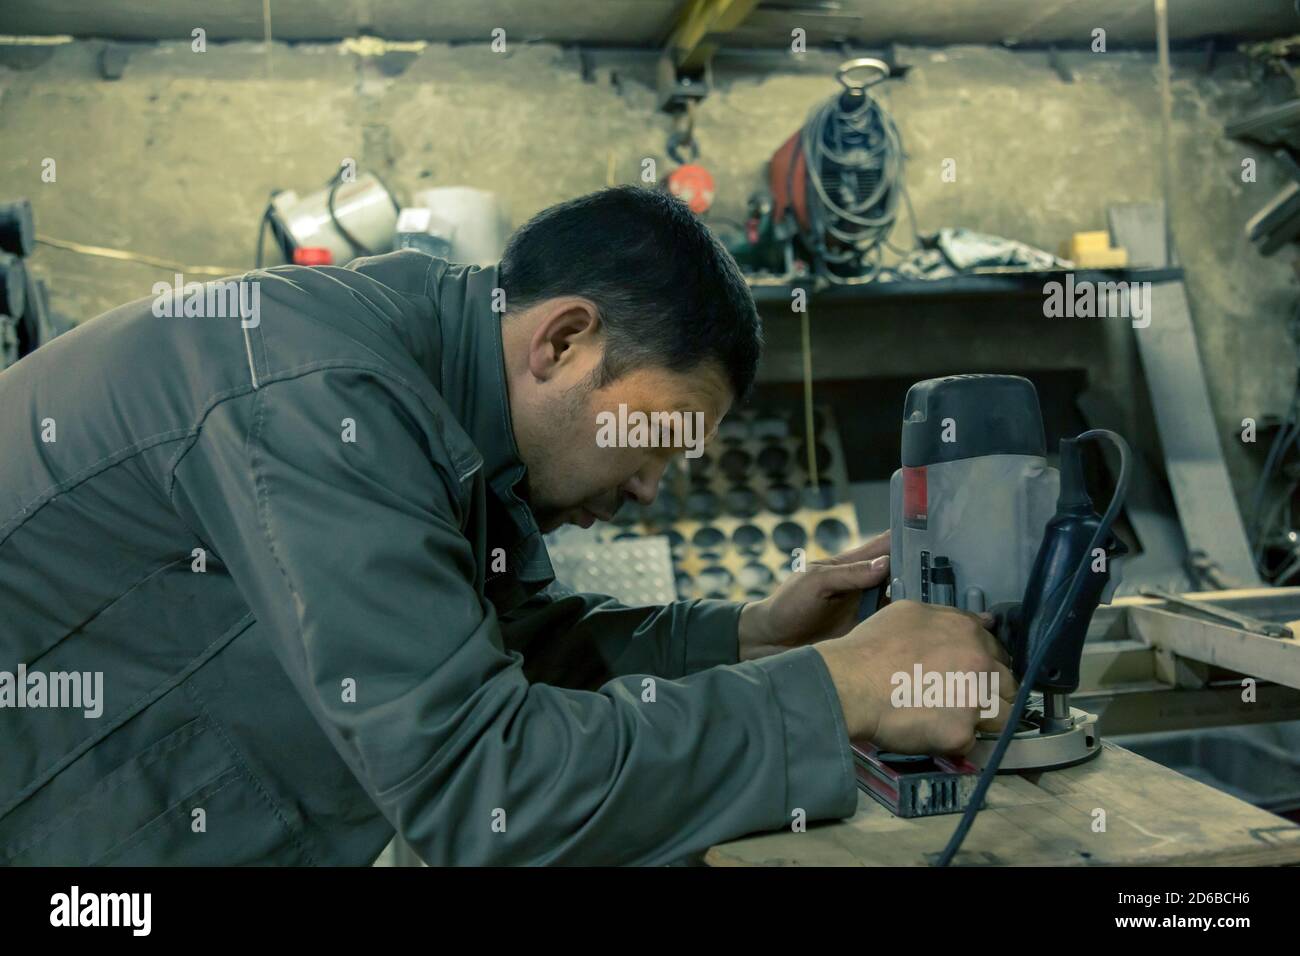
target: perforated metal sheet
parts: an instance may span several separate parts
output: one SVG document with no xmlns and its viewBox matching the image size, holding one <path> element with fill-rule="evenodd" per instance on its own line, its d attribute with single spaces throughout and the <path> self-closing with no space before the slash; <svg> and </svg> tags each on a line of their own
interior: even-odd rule
<svg viewBox="0 0 1300 956">
<path fill-rule="evenodd" d="M 548 550 L 558 581 L 577 591 L 609 595 L 630 606 L 667 604 L 677 599 L 672 562 L 667 536 L 653 536 L 604 542 L 589 534 L 574 533 L 552 535 L 548 540 Z"/>
</svg>

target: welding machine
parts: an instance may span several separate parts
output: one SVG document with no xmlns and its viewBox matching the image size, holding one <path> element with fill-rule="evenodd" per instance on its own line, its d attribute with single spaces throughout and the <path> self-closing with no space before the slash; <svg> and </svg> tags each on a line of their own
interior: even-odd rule
<svg viewBox="0 0 1300 956">
<path fill-rule="evenodd" d="M 810 272 L 828 283 L 849 284 L 874 280 L 881 270 L 883 249 L 894 226 L 905 193 L 903 146 L 896 125 L 881 101 L 871 94 L 871 87 L 906 71 L 869 56 L 844 62 L 835 73 L 842 89 L 815 108 L 806 123 L 781 145 L 767 163 L 767 188 L 751 197 L 743 233 L 727 236 L 728 250 L 744 268 L 791 278 Z"/>
<path fill-rule="evenodd" d="M 843 89 L 816 109 L 802 128 L 792 135 L 772 156 L 767 170 L 773 203 L 774 228 L 783 232 L 792 223 L 815 272 L 830 282 L 849 282 L 874 277 L 879 269 L 882 249 L 893 227 L 903 187 L 903 147 L 896 126 L 881 102 L 871 95 L 870 88 L 894 75 L 889 63 L 873 58 L 859 58 L 842 63 L 835 76 Z"/>
</svg>

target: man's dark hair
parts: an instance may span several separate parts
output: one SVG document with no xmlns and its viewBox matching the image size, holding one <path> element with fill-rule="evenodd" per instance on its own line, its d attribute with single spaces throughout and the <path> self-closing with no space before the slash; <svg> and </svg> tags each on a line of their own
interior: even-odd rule
<svg viewBox="0 0 1300 956">
<path fill-rule="evenodd" d="M 684 373 L 706 361 L 716 362 L 728 377 L 737 402 L 745 400 L 754 381 L 762 345 L 761 327 L 753 297 L 733 257 L 683 202 L 664 192 L 632 186 L 617 186 L 545 208 L 512 235 L 500 264 L 499 280 L 505 293 L 508 314 L 551 298 L 573 295 L 590 299 L 598 308 L 605 334 L 605 350 L 599 384 L 605 384 L 636 368 L 657 366 Z"/>
</svg>

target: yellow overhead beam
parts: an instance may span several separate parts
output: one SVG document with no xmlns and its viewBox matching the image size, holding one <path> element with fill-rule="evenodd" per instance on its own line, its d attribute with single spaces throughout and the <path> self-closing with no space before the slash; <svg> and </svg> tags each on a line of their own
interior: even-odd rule
<svg viewBox="0 0 1300 956">
<path fill-rule="evenodd" d="M 689 0 L 681 8 L 675 25 L 667 43 L 668 51 L 677 68 L 693 69 L 705 66 L 719 45 L 711 37 L 734 30 L 740 26 L 759 4 L 761 0 Z"/>
</svg>

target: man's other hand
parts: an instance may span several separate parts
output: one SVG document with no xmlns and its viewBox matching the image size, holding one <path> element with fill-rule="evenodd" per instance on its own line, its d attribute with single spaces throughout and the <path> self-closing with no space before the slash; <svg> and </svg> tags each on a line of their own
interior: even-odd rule
<svg viewBox="0 0 1300 956">
<path fill-rule="evenodd" d="M 740 616 L 739 656 L 742 661 L 766 656 L 818 641 L 841 637 L 849 633 L 856 623 L 862 592 L 888 581 L 890 537 L 887 530 L 858 547 L 826 560 L 808 563 L 805 570 L 792 573 L 769 598 L 745 605 Z"/>
</svg>

